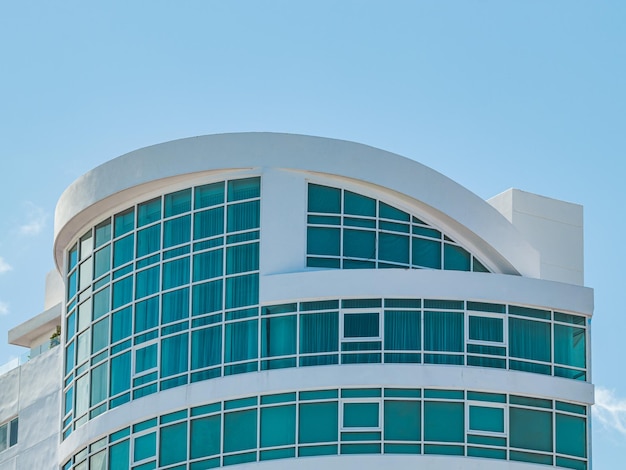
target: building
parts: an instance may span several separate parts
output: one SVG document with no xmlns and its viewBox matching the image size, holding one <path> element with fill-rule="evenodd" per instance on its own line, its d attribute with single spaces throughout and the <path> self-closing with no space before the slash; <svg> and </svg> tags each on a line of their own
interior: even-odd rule
<svg viewBox="0 0 626 470">
<path fill-rule="evenodd" d="M 62 194 L 56 210 L 54 256 L 61 277 L 50 276 L 45 312 L 9 332 L 11 342 L 45 350 L 61 324 L 60 344 L 0 377 L 0 469 L 122 470 L 173 469 L 199 470 L 234 465 L 241 469 L 368 469 L 391 468 L 540 470 L 550 466 L 575 469 L 590 469 L 590 407 L 593 401 L 589 349 L 589 328 L 593 307 L 593 291 L 583 286 L 582 207 L 512 189 L 486 202 L 444 176 L 412 160 L 360 144 L 314 137 L 264 133 L 241 133 L 190 138 L 141 149 L 108 162 L 79 178 Z"/>
</svg>

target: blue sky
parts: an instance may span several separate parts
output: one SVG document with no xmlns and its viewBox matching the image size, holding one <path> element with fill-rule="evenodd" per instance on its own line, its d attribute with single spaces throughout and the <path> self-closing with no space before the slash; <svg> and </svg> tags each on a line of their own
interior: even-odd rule
<svg viewBox="0 0 626 470">
<path fill-rule="evenodd" d="M 143 146 L 186 136 L 235 131 L 272 131 L 311 134 L 361 142 L 405 155 L 440 171 L 486 199 L 510 187 L 582 204 L 585 208 L 586 284 L 596 289 L 596 313 L 592 325 L 593 379 L 599 391 L 593 424 L 594 470 L 612 470 L 622 461 L 626 443 L 626 375 L 620 349 L 626 327 L 623 297 L 626 257 L 619 234 L 626 232 L 622 205 L 626 200 L 626 1 L 539 0 L 379 1 L 175 1 L 143 1 L 127 2 L 0 2 L 0 334 L 42 310 L 45 273 L 53 268 L 52 247 L 54 205 L 64 188 L 84 172 L 114 157 Z M 24 352 L 0 342 L 0 364 Z"/>
</svg>

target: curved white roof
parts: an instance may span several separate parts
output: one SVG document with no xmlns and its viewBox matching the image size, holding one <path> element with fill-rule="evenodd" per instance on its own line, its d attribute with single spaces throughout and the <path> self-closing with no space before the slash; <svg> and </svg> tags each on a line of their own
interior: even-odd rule
<svg viewBox="0 0 626 470">
<path fill-rule="evenodd" d="M 114 159 L 86 173 L 69 186 L 59 199 L 55 215 L 55 259 L 58 267 L 62 265 L 63 251 L 85 225 L 101 214 L 135 196 L 138 190 L 173 181 L 194 173 L 232 169 L 259 169 L 270 167 L 336 175 L 383 187 L 409 198 L 437 219 L 459 228 L 458 233 L 488 256 L 499 268 L 501 272 L 539 278 L 540 255 L 499 212 L 475 194 L 443 175 L 413 160 L 382 150 L 361 144 L 333 139 L 300 135 L 273 133 L 234 133 L 202 136 L 172 141 L 140 149 Z"/>
</svg>

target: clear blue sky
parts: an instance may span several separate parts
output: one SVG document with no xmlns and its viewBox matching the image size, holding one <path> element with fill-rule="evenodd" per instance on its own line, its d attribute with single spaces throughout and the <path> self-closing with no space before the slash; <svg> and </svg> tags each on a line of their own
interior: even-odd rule
<svg viewBox="0 0 626 470">
<path fill-rule="evenodd" d="M 90 168 L 136 148 L 181 137 L 235 131 L 273 131 L 312 134 L 362 142 L 413 158 L 453 178 L 485 199 L 511 187 L 585 205 L 586 284 L 596 289 L 596 313 L 592 326 L 593 379 L 601 393 L 593 424 L 594 470 L 612 470 L 622 466 L 626 440 L 626 370 L 622 362 L 626 316 L 623 299 L 626 255 L 620 233 L 625 233 L 626 166 L 626 1 L 578 0 L 341 1 L 127 1 L 0 2 L 0 334 L 42 310 L 45 272 L 53 268 L 52 246 L 54 204 L 65 187 Z M 0 342 L 0 364 L 24 352 Z"/>
</svg>

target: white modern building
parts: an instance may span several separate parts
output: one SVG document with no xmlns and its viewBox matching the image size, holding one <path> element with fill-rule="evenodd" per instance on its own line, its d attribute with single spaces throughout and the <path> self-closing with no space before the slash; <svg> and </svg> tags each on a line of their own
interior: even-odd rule
<svg viewBox="0 0 626 470">
<path fill-rule="evenodd" d="M 54 256 L 58 273 L 49 277 L 45 311 L 9 332 L 9 340 L 41 354 L 0 376 L 0 469 L 195 470 L 232 466 L 240 470 L 397 469 L 543 470 L 549 466 L 590 470 L 590 407 L 593 401 L 589 349 L 589 327 L 593 309 L 593 291 L 583 285 L 582 207 L 513 189 L 485 201 L 444 176 L 412 160 L 360 144 L 316 137 L 263 133 L 201 136 L 152 146 L 119 157 L 83 175 L 62 194 L 56 210 Z M 54 347 L 56 326 L 61 326 L 60 346 Z"/>
</svg>

